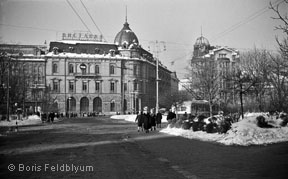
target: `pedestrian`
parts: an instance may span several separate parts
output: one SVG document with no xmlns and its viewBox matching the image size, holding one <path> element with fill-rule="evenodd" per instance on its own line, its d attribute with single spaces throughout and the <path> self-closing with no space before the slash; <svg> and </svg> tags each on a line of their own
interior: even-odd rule
<svg viewBox="0 0 288 179">
<path fill-rule="evenodd" d="M 51 116 L 50 114 L 51 119 L 50 119 L 52 123 L 54 122 L 55 114 L 54 112 L 51 112 Z"/>
<path fill-rule="evenodd" d="M 143 126 L 146 133 L 149 133 L 149 129 L 151 128 L 151 121 L 150 116 L 148 112 L 148 107 L 144 107 L 143 111 L 143 115 L 141 115 L 143 119 Z"/>
<path fill-rule="evenodd" d="M 157 128 L 161 128 L 162 115 L 158 110 L 158 113 L 156 115 L 156 120 Z"/>
<path fill-rule="evenodd" d="M 168 114 L 167 117 L 168 124 L 169 124 L 173 121 L 171 120 L 176 118 L 176 115 L 173 111 L 172 113 L 172 109 L 170 109 Z"/>
<path fill-rule="evenodd" d="M 153 111 L 152 109 L 150 114 L 151 126 L 151 131 L 156 130 L 156 116 L 154 112 Z"/>
<path fill-rule="evenodd" d="M 137 116 L 136 117 L 135 122 L 137 122 L 137 124 L 138 128 L 137 126 L 138 132 L 140 132 L 140 128 L 142 132 L 143 130 L 143 116 L 142 118 L 143 112 L 141 111 L 139 111 Z"/>
</svg>

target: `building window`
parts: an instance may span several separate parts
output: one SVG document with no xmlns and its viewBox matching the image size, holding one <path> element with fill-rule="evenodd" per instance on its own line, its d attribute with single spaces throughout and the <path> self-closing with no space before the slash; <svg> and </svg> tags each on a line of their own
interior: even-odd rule
<svg viewBox="0 0 288 179">
<path fill-rule="evenodd" d="M 226 58 L 226 54 L 220 53 L 219 56 L 219 58 Z"/>
<path fill-rule="evenodd" d="M 110 82 L 110 92 L 113 93 L 115 92 L 115 82 Z"/>
<path fill-rule="evenodd" d="M 58 73 L 58 67 L 57 63 L 53 63 L 52 68 L 52 72 L 54 73 Z"/>
<path fill-rule="evenodd" d="M 133 75 L 137 75 L 138 73 L 137 74 L 138 69 L 137 71 L 138 66 L 136 65 L 134 65 L 133 68 Z"/>
<path fill-rule="evenodd" d="M 111 101 L 110 106 L 110 111 L 115 111 L 115 102 L 113 101 Z"/>
<path fill-rule="evenodd" d="M 100 74 L 100 70 L 99 65 L 95 65 L 95 74 Z"/>
<path fill-rule="evenodd" d="M 88 88 L 88 83 L 85 81 L 83 81 L 82 84 L 82 90 L 83 92 L 87 92 Z"/>
<path fill-rule="evenodd" d="M 126 92 L 128 90 L 127 83 L 124 83 L 124 91 Z"/>
<path fill-rule="evenodd" d="M 59 92 L 59 81 L 53 81 L 53 91 L 55 92 Z"/>
<path fill-rule="evenodd" d="M 73 81 L 69 81 L 69 92 L 74 92 L 74 82 Z"/>
<path fill-rule="evenodd" d="M 110 69 L 109 70 L 110 74 L 115 74 L 115 69 L 114 65 L 110 65 Z"/>
<path fill-rule="evenodd" d="M 73 64 L 69 64 L 69 73 L 74 73 L 74 68 Z"/>
<path fill-rule="evenodd" d="M 137 91 L 138 89 L 138 85 L 136 81 L 134 81 L 134 91 Z"/>
<path fill-rule="evenodd" d="M 97 81 L 95 83 L 95 90 L 96 92 L 100 92 L 100 83 L 101 82 Z"/>
</svg>

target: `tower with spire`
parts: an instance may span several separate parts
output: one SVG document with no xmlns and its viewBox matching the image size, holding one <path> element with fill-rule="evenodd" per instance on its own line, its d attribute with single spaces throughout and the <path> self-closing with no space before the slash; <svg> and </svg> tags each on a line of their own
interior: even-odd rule
<svg viewBox="0 0 288 179">
<path fill-rule="evenodd" d="M 202 26 L 201 28 L 201 36 L 197 38 L 195 43 L 194 46 L 193 57 L 200 57 L 208 53 L 211 48 L 210 44 L 207 38 L 204 37 L 202 33 Z"/>
<path fill-rule="evenodd" d="M 117 46 L 118 45 L 120 50 L 123 49 L 130 49 L 135 48 L 139 46 L 139 42 L 137 37 L 135 33 L 133 32 L 129 26 L 127 19 L 127 5 L 126 7 L 125 24 L 124 22 L 123 27 L 120 32 L 116 35 L 114 42 Z"/>
</svg>

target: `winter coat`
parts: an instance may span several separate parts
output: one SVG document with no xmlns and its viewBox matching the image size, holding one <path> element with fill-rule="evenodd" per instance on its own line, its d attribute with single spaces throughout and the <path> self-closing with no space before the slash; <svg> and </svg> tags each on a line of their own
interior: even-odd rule
<svg viewBox="0 0 288 179">
<path fill-rule="evenodd" d="M 138 126 L 141 127 L 143 123 L 143 117 L 140 113 L 139 116 L 138 114 L 135 120 L 135 123 L 137 121 Z"/>
<path fill-rule="evenodd" d="M 155 114 L 151 114 L 153 115 L 150 115 L 151 121 L 151 126 L 156 126 L 156 118 Z"/>
<path fill-rule="evenodd" d="M 162 114 L 161 113 L 157 113 L 156 118 L 156 122 L 157 124 L 161 124 L 162 116 Z"/>
<path fill-rule="evenodd" d="M 176 118 L 176 114 L 170 111 L 167 116 L 167 120 L 171 120 L 175 118 Z"/>
<path fill-rule="evenodd" d="M 145 130 L 149 130 L 151 127 L 151 122 L 150 115 L 148 114 L 145 114 L 141 115 L 141 116 L 143 120 L 144 128 Z"/>
</svg>

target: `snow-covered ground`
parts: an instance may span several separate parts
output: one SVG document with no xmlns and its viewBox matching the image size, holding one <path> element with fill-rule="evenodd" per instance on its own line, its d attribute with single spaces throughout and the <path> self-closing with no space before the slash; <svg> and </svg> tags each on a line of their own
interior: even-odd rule
<svg viewBox="0 0 288 179">
<path fill-rule="evenodd" d="M 23 120 L 20 120 L 0 121 L 0 126 L 7 126 L 11 127 L 12 126 L 16 126 L 16 122 L 18 126 L 31 125 L 35 124 L 39 124 L 42 123 L 42 122 L 39 116 L 35 115 L 30 115 L 32 116 L 28 116 L 28 118 L 23 118 Z M 57 122 L 58 119 L 56 117 L 54 121 Z"/>
<path fill-rule="evenodd" d="M 209 134 L 204 131 L 198 131 L 194 132 L 192 129 L 186 130 L 179 128 L 172 128 L 168 127 L 159 131 L 161 132 L 177 136 L 179 136 L 191 139 L 195 139 L 204 141 L 208 141 L 221 143 L 225 145 L 239 145 L 243 146 L 256 145 L 263 145 L 281 142 L 288 141 L 288 126 L 280 127 L 281 119 L 271 118 L 265 116 L 267 122 L 275 127 L 273 128 L 261 128 L 257 126 L 256 121 L 256 117 L 260 115 L 266 115 L 259 113 L 250 113 L 245 115 L 244 119 L 238 122 L 232 124 L 232 128 L 225 134 L 219 134 L 217 133 Z M 136 115 L 118 115 L 110 117 L 116 119 L 124 119 L 128 121 L 135 122 Z M 166 122 L 166 118 L 161 120 Z"/>
</svg>

